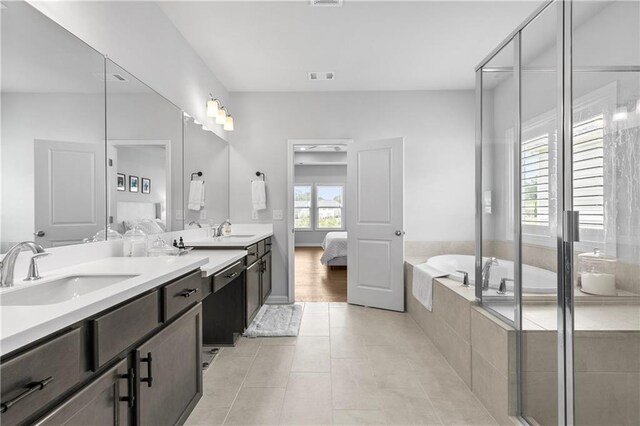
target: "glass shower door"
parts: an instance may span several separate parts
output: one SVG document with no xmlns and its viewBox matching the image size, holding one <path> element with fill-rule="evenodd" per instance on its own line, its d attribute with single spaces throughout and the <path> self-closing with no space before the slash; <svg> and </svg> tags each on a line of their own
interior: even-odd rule
<svg viewBox="0 0 640 426">
<path fill-rule="evenodd" d="M 571 142 L 572 160 L 566 167 L 570 169 L 566 176 L 571 182 L 573 210 L 579 211 L 580 239 L 574 244 L 573 353 L 573 393 L 575 424 L 590 425 L 640 424 L 640 2 L 634 1 L 572 2 L 572 82 L 571 105 L 573 134 Z"/>
</svg>

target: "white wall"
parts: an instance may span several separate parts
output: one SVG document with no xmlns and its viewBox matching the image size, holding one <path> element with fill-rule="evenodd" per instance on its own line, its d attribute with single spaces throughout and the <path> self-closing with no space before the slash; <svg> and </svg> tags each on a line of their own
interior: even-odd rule
<svg viewBox="0 0 640 426">
<path fill-rule="evenodd" d="M 224 139 L 226 132 L 213 120 L 206 117 L 205 105 L 210 91 L 226 104 L 230 104 L 228 92 L 158 6 L 154 2 L 132 1 L 29 1 L 32 5 L 100 52 L 104 54 L 142 81 L 213 130 Z M 235 113 L 231 106 L 230 112 Z"/>
<path fill-rule="evenodd" d="M 113 193 L 116 203 L 119 201 L 127 201 L 151 203 L 160 203 L 165 204 L 167 196 L 166 191 L 166 152 L 164 148 L 159 146 L 116 146 L 117 157 L 116 161 L 117 167 L 117 173 L 121 173 L 126 175 L 125 191 L 116 191 Z M 129 177 L 133 175 L 139 178 L 138 187 L 140 192 L 134 193 L 129 191 Z M 150 179 L 151 185 L 149 194 L 142 193 L 142 178 Z M 120 219 L 114 217 L 114 220 L 120 221 Z"/>
<path fill-rule="evenodd" d="M 251 222 L 250 181 L 258 169 L 266 174 L 268 209 L 259 215 L 259 222 L 271 222 L 273 208 L 286 211 L 287 139 L 343 139 L 370 140 L 400 136 L 405 136 L 405 218 L 406 239 L 410 241 L 474 240 L 474 91 L 415 91 L 407 92 L 270 93 L 232 93 L 237 119 L 236 130 L 230 136 L 230 151 L 231 189 L 230 198 L 231 218 L 239 223 Z M 286 252 L 287 225 L 285 221 L 275 221 L 274 225 L 273 274 L 275 296 L 285 296 L 287 291 Z"/>
</svg>

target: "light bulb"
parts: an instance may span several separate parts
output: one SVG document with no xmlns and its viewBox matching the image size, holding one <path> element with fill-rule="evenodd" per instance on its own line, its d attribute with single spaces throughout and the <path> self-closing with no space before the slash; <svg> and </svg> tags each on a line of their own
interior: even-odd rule
<svg viewBox="0 0 640 426">
<path fill-rule="evenodd" d="M 613 115 L 612 120 L 615 121 L 619 121 L 626 120 L 628 116 L 627 108 L 625 107 L 619 107 Z"/>
<path fill-rule="evenodd" d="M 229 116 L 226 116 L 225 122 L 223 128 L 226 131 L 233 131 L 234 129 L 233 119 L 232 116 L 228 115 Z"/>
<path fill-rule="evenodd" d="M 198 120 L 194 118 L 194 120 L 193 118 L 194 124 L 199 125 L 203 124 L 202 123 L 198 121 Z"/>
<path fill-rule="evenodd" d="M 221 108 L 217 111 L 216 120 L 216 124 L 222 125 L 225 124 L 226 120 L 226 112 L 224 108 L 225 107 Z"/>
<path fill-rule="evenodd" d="M 206 113 L 208 117 L 216 117 L 219 109 L 219 103 L 217 99 L 211 99 L 207 102 L 207 106 Z"/>
<path fill-rule="evenodd" d="M 210 130 L 204 125 L 202 125 L 202 130 L 206 131 Z"/>
</svg>

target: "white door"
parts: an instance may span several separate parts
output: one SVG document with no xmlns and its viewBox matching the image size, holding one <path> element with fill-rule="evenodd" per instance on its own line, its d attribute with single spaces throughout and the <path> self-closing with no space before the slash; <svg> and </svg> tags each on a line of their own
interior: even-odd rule
<svg viewBox="0 0 640 426">
<path fill-rule="evenodd" d="M 51 247 L 79 243 L 85 238 L 89 238 L 105 227 L 105 148 L 103 143 L 83 143 L 35 140 L 35 222 L 34 241 L 46 247 Z"/>
<path fill-rule="evenodd" d="M 376 141 L 357 141 L 351 144 L 348 151 L 348 180 L 347 197 L 350 207 L 347 214 L 348 244 L 348 303 L 400 311 L 404 311 L 404 223 L 403 200 L 404 176 L 403 172 L 404 156 L 404 138 L 394 138 Z"/>
</svg>

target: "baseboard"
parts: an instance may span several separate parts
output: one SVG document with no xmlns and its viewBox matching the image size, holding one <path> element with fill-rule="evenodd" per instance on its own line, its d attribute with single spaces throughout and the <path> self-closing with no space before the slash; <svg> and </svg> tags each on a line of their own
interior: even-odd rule
<svg viewBox="0 0 640 426">
<path fill-rule="evenodd" d="M 266 302 L 268 304 L 288 304 L 289 300 L 288 296 L 275 296 L 271 295 L 273 296 L 269 296 Z"/>
<path fill-rule="evenodd" d="M 320 243 L 297 243 L 296 242 L 295 247 L 322 247 L 322 244 Z"/>
</svg>

